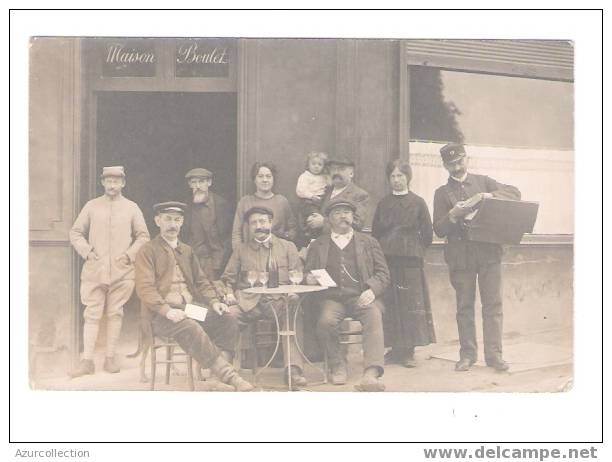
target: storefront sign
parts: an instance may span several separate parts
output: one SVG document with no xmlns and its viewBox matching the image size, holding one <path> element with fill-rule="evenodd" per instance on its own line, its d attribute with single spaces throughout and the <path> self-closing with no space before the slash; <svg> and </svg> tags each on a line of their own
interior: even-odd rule
<svg viewBox="0 0 612 462">
<path fill-rule="evenodd" d="M 102 73 L 104 77 L 154 77 L 156 69 L 157 57 L 154 43 L 150 40 L 140 40 L 138 41 L 112 41 L 106 42 L 102 48 Z"/>
<path fill-rule="evenodd" d="M 176 47 L 175 60 L 175 77 L 200 77 L 219 78 L 228 77 L 229 73 L 230 58 L 232 54 L 232 46 L 231 42 L 224 40 L 212 40 L 191 40 L 178 43 Z"/>
</svg>

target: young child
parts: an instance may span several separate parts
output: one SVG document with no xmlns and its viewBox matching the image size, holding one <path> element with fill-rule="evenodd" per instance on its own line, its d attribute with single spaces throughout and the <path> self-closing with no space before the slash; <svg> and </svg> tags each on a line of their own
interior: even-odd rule
<svg viewBox="0 0 612 462">
<path fill-rule="evenodd" d="M 328 159 L 327 153 L 319 152 L 310 152 L 307 157 L 306 170 L 299 176 L 296 188 L 296 194 L 301 199 L 299 209 L 299 215 L 301 227 L 305 240 L 304 245 L 308 245 L 309 241 L 317 236 L 311 236 L 310 230 L 304 224 L 307 218 L 313 213 L 320 212 L 320 206 L 322 198 L 331 182 L 327 172 L 326 163 Z"/>
</svg>

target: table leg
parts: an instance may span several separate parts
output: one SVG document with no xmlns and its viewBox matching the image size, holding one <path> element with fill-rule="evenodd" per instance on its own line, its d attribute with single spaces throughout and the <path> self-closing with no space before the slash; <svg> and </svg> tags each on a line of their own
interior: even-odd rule
<svg viewBox="0 0 612 462">
<path fill-rule="evenodd" d="M 297 321 L 298 311 L 302 309 L 302 298 L 300 298 L 296 307 L 293 320 L 294 330 L 296 332 L 295 339 L 296 346 L 298 351 L 304 360 L 312 367 L 321 373 L 322 377 L 323 377 L 321 383 L 326 385 L 327 381 L 327 374 L 324 370 L 313 364 L 305 354 L 299 344 L 297 334 Z M 311 385 L 316 385 L 315 383 Z"/>
<path fill-rule="evenodd" d="M 275 321 L 277 329 L 277 335 L 276 344 L 273 352 L 266 364 L 261 368 L 254 374 L 254 381 L 257 385 L 258 377 L 262 371 L 268 368 L 276 355 L 280 344 L 280 323 L 277 314 L 273 308 L 272 311 Z M 256 354 L 255 360 L 257 363 L 258 358 Z M 258 340 L 255 338 L 255 342 Z"/>
<path fill-rule="evenodd" d="M 290 345 L 292 334 L 291 336 L 290 323 L 290 310 L 289 301 L 288 297 L 283 297 L 286 311 L 286 331 L 285 335 L 287 348 L 286 349 L 286 356 L 287 354 L 286 362 L 287 366 L 286 367 L 288 386 L 289 391 L 292 391 L 291 363 L 291 349 Z"/>
</svg>

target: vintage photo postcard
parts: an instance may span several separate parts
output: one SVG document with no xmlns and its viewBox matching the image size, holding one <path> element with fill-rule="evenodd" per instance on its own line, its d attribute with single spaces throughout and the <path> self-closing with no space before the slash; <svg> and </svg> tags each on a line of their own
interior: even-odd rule
<svg viewBox="0 0 612 462">
<path fill-rule="evenodd" d="M 186 37 L 32 37 L 29 46 L 29 378 L 33 390 L 136 390 L 214 392 L 304 391 L 328 392 L 565 392 L 573 387 L 574 43 L 568 40 L 304 39 Z"/>
</svg>

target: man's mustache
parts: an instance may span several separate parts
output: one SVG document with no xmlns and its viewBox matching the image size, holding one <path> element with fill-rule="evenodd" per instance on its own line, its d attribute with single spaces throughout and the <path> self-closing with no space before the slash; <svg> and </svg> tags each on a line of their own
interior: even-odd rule
<svg viewBox="0 0 612 462">
<path fill-rule="evenodd" d="M 270 228 L 256 228 L 255 231 L 257 233 L 261 232 L 262 233 L 270 233 Z"/>
<path fill-rule="evenodd" d="M 176 227 L 170 227 L 172 228 L 167 228 L 167 231 L 170 232 L 178 232 L 178 228 Z"/>
<path fill-rule="evenodd" d="M 332 179 L 341 179 L 343 178 L 342 175 L 338 174 L 334 174 L 332 177 Z"/>
</svg>

